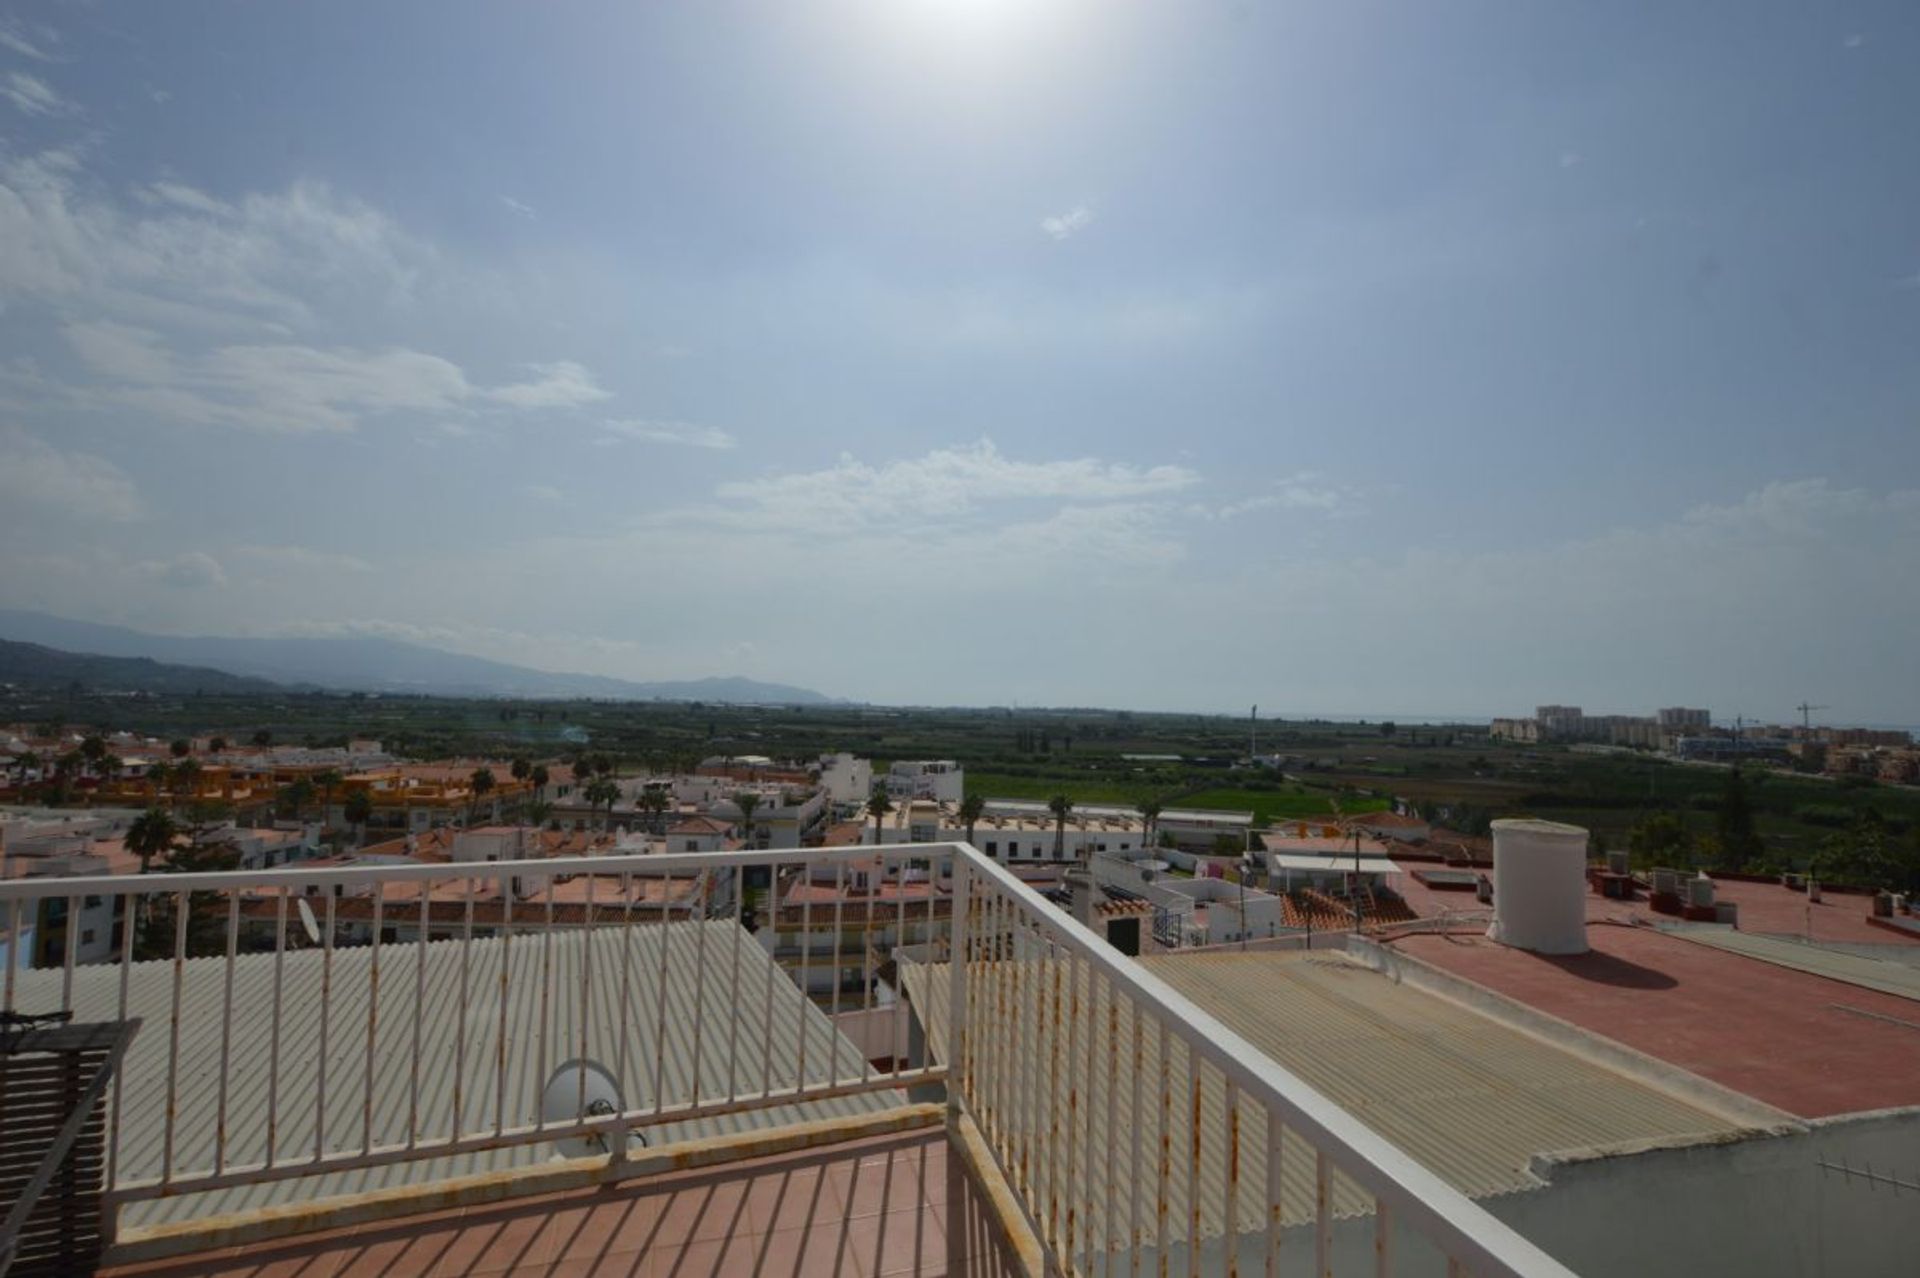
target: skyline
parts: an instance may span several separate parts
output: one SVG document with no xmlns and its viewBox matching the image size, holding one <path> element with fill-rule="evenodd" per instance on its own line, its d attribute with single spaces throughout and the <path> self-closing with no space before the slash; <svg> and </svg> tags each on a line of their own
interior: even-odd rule
<svg viewBox="0 0 1920 1278">
<path fill-rule="evenodd" d="M 648 680 L 739 674 L 882 704 L 1046 704 L 1230 712 L 1256 701 L 1310 713 L 1513 714 L 1549 698 L 1614 711 L 1826 702 L 1833 722 L 1920 723 L 1911 651 L 1920 630 L 1920 362 L 1920 178 L 1907 153 L 1920 14 L 1904 6 L 1717 5 L 1666 15 L 1352 6 L 1110 8 L 927 1 L 631 12 L 501 6 L 11 9 L 0 35 L 0 605 L 183 635 L 381 634 L 536 667 Z"/>
</svg>

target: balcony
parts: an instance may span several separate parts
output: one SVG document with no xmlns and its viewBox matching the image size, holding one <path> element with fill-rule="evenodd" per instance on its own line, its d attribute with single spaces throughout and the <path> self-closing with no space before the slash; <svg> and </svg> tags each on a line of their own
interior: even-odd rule
<svg viewBox="0 0 1920 1278">
<path fill-rule="evenodd" d="M 1565 1268 L 1139 964 L 1123 957 L 971 846 L 900 846 L 0 882 L 9 955 L 48 901 L 106 897 L 124 922 L 112 962 L 82 963 L 72 942 L 58 967 L 5 970 L 5 1010 L 140 1027 L 106 1090 L 95 1172 L 55 1180 L 60 1193 L 98 1195 L 105 1263 L 127 1273 L 301 1272 L 780 1273 L 1425 1273 L 1559 1276 Z M 886 956 L 860 953 L 863 981 L 825 1001 L 808 998 L 810 950 L 796 941 L 817 918 L 757 920 L 736 882 L 818 880 L 823 867 L 880 859 L 887 875 L 952 858 L 930 942 L 900 955 L 893 983 L 874 979 Z M 551 897 L 515 908 L 514 878 L 582 875 L 578 908 L 557 914 Z"/>
</svg>

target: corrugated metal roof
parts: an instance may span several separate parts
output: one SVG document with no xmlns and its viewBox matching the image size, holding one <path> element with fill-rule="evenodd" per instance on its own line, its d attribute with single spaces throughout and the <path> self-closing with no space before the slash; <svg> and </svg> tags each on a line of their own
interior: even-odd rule
<svg viewBox="0 0 1920 1278">
<path fill-rule="evenodd" d="M 806 1081 L 824 1084 L 834 1073 L 859 1075 L 861 1054 L 772 962 L 757 941 L 727 921 L 517 935 L 505 946 L 509 970 L 505 1044 L 500 1041 L 501 940 L 473 940 L 468 962 L 464 1105 L 468 1131 L 493 1130 L 500 1061 L 505 1060 L 506 1127 L 535 1122 L 542 1085 L 538 1044 L 543 1015 L 547 1025 L 546 1071 L 579 1054 L 585 1022 L 585 1055 L 618 1069 L 623 964 L 631 963 L 624 1093 L 628 1105 L 652 1104 L 659 995 L 665 985 L 666 1028 L 662 1094 L 669 1105 L 691 1099 L 695 1083 L 694 1008 L 700 1007 L 699 1086 L 703 1097 L 725 1096 L 731 1022 L 738 1094 L 758 1093 L 768 1068 L 776 1088 L 798 1083 L 799 1040 L 806 1035 Z M 554 1157 L 550 1143 L 535 1144 L 130 1204 L 123 1222 L 138 1225 L 535 1164 Z M 120 1181 L 158 1177 L 161 1167 L 173 965 L 164 961 L 133 964 L 129 973 L 129 1012 L 145 1021 L 126 1058 Z M 205 1169 L 213 1164 L 226 962 L 208 957 L 184 964 L 175 1167 Z M 263 1162 L 268 1140 L 266 1108 L 274 955 L 256 953 L 235 960 L 227 1160 L 230 1165 Z M 307 949 L 284 956 L 277 1145 L 282 1162 L 311 1157 L 316 1141 L 322 953 Z M 369 1076 L 367 1052 L 371 947 L 352 947 L 333 952 L 326 1058 L 328 1148 L 359 1151 Z M 416 1019 L 416 972 L 422 948 L 409 943 L 381 946 L 375 1050 L 371 1070 L 374 1145 L 399 1144 L 407 1138 L 410 1057 Z M 425 993 L 420 1017 L 420 1131 L 428 1137 L 451 1130 L 461 999 L 461 942 L 441 939 L 424 947 Z M 894 1093 L 876 1093 L 724 1115 L 649 1129 L 652 1144 L 828 1117 L 872 1113 L 902 1104 Z M 119 967 L 94 965 L 74 973 L 75 1019 L 108 1021 L 118 1014 Z M 60 971 L 21 972 L 18 1003 L 27 1012 L 59 1006 Z M 549 964 L 551 999 L 542 1007 L 543 964 Z M 729 979 L 738 954 L 738 998 Z"/>
<path fill-rule="evenodd" d="M 1747 957 L 1920 1002 L 1920 971 L 1910 965 L 1796 940 L 1761 935 L 1712 924 L 1666 926 L 1662 929 L 1684 938 Z"/>
<path fill-rule="evenodd" d="M 1484 1196 L 1538 1187 L 1528 1163 L 1536 1154 L 1641 1141 L 1716 1137 L 1740 1128 L 1665 1091 L 1498 1024 L 1462 1006 L 1398 984 L 1339 955 L 1238 952 L 1145 959 L 1151 971 L 1469 1196 Z M 1133 1016 L 1124 998 L 1119 1009 L 1115 1121 L 1107 1123 L 1109 1049 L 1106 1006 L 1090 1007 L 1094 995 L 1080 972 L 1082 1020 L 1078 1049 L 1070 1060 L 1063 1050 L 1058 1078 L 1049 1054 L 1028 1050 L 1037 1037 L 1029 1014 L 993 1027 L 990 1037 L 1019 1067 L 1023 1083 L 1053 1088 L 1054 1106 L 1064 1105 L 1068 1086 L 1079 1088 L 1082 1113 L 1092 1118 L 1077 1157 L 1088 1192 L 1081 1210 L 1095 1232 L 1119 1246 L 1126 1238 L 1125 1201 L 1129 1183 L 1146 1195 L 1141 1218 L 1149 1222 L 1159 1128 L 1156 1029 L 1145 1025 L 1146 1097 L 1138 1120 L 1131 1110 Z M 1225 1087 L 1217 1070 L 1202 1070 L 1202 1234 L 1225 1230 Z M 1186 1050 L 1176 1039 L 1170 1054 L 1173 1083 L 1171 1214 L 1175 1237 L 1185 1238 L 1190 1134 Z M 1263 1215 L 1265 1113 L 1250 1102 L 1242 1102 L 1241 1228 L 1256 1228 Z M 1282 1146 L 1282 1216 L 1290 1225 L 1313 1218 L 1314 1158 L 1302 1140 Z M 938 1055 L 945 1044 L 944 965 L 905 972 L 906 985 Z M 1117 1219 L 1106 1220 L 1107 1175 L 1130 1163 L 1136 1130 L 1143 1164 L 1119 1181 Z M 1336 1176 L 1334 1208 L 1338 1215 L 1371 1211 L 1371 1198 Z M 1013 964 L 1049 990 L 1057 962 Z"/>
</svg>

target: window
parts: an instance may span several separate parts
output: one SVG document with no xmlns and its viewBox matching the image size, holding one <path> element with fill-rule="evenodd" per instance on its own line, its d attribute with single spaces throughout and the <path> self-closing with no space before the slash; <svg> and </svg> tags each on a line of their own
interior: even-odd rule
<svg viewBox="0 0 1920 1278">
<path fill-rule="evenodd" d="M 82 944 L 90 945 L 94 943 L 95 939 L 95 931 L 92 929 L 83 929 L 81 937 Z"/>
<path fill-rule="evenodd" d="M 997 841 L 988 841 L 985 845 L 985 852 L 990 858 L 997 856 Z"/>
</svg>

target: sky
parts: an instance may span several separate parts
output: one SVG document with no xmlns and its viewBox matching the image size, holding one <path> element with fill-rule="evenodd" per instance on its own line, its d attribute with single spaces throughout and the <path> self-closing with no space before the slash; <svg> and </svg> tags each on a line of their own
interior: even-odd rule
<svg viewBox="0 0 1920 1278">
<path fill-rule="evenodd" d="M 1809 699 L 1836 721 L 1920 723 L 1920 74 L 1920 5 L 1376 3 L 1371 0 L 800 0 L 690 5 L 437 3 L 218 4 L 0 4 L 0 604 L 164 632 L 258 635 L 381 634 L 541 667 L 651 680 L 737 673 L 875 702 L 1490 716 L 1556 701 L 1633 714 L 1676 703 L 1777 721 Z"/>
</svg>

